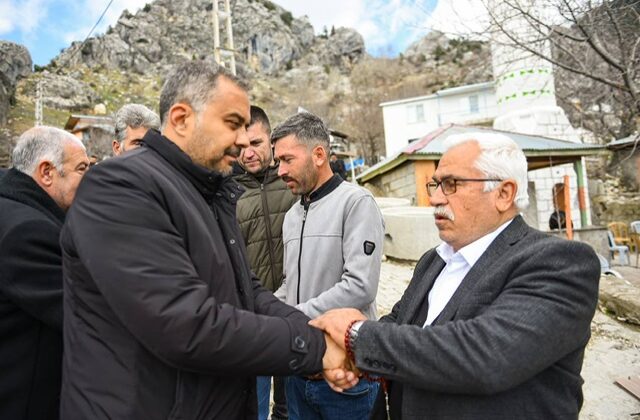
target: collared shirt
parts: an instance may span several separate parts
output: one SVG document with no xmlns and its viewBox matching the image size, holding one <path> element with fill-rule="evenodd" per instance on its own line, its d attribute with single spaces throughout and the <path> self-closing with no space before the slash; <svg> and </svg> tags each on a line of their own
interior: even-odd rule
<svg viewBox="0 0 640 420">
<path fill-rule="evenodd" d="M 510 224 L 513 219 L 511 219 L 493 231 L 455 252 L 451 246 L 444 242 L 435 249 L 438 254 L 447 264 L 436 279 L 428 295 L 428 302 L 429 304 L 427 317 L 424 326 L 430 325 L 435 320 L 445 307 L 467 274 L 482 255 L 500 233 Z"/>
</svg>

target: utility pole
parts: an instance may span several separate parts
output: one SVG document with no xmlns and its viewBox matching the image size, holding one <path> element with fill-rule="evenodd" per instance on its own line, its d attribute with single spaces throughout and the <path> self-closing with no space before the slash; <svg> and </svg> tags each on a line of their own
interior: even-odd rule
<svg viewBox="0 0 640 420">
<path fill-rule="evenodd" d="M 213 10 L 212 12 L 214 36 L 214 56 L 216 63 L 226 66 L 228 60 L 230 70 L 235 76 L 236 72 L 235 53 L 233 42 L 232 22 L 231 17 L 230 0 L 213 0 Z M 220 46 L 220 19 L 224 20 L 227 37 L 224 48 Z M 219 4 L 220 1 L 224 1 L 224 10 L 220 11 Z"/>
<path fill-rule="evenodd" d="M 35 106 L 35 126 L 42 126 L 43 122 L 42 95 L 43 81 L 41 77 L 37 83 L 36 101 Z"/>
</svg>

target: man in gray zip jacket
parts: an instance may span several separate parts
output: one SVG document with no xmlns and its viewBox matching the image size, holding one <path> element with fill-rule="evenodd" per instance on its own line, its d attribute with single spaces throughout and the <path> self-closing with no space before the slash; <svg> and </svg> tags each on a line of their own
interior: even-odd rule
<svg viewBox="0 0 640 420">
<path fill-rule="evenodd" d="M 376 319 L 375 300 L 380 272 L 384 227 L 382 216 L 371 193 L 360 187 L 343 181 L 341 177 L 332 173 L 329 163 L 329 132 L 321 119 L 309 113 L 300 113 L 288 118 L 271 133 L 276 157 L 279 161 L 279 174 L 294 194 L 301 196 L 300 202 L 287 211 L 283 227 L 284 253 L 284 281 L 275 295 L 313 319 L 331 309 L 347 307 L 358 307 L 371 321 Z M 338 418 L 361 419 L 367 418 L 377 392 L 377 384 L 363 379 L 355 387 L 341 393 L 333 392 L 326 382 L 312 378 L 293 376 L 288 379 L 286 388 L 290 419 L 329 419 Z"/>
</svg>

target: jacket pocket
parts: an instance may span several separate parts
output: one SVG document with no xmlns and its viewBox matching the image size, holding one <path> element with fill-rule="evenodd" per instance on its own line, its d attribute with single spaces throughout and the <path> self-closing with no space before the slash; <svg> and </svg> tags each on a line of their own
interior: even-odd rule
<svg viewBox="0 0 640 420">
<path fill-rule="evenodd" d="M 174 399 L 174 403 L 168 417 L 168 420 L 182 420 L 182 408 L 181 410 L 183 395 L 183 380 L 181 372 L 178 369 L 176 377 L 176 382 Z"/>
</svg>

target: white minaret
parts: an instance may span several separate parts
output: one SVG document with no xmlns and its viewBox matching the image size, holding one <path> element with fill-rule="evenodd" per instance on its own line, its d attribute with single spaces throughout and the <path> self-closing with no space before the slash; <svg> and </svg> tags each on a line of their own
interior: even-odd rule
<svg viewBox="0 0 640 420">
<path fill-rule="evenodd" d="M 522 44 L 547 55 L 550 50 L 549 43 L 544 40 L 540 41 L 541 36 L 521 14 L 515 12 L 507 3 L 497 0 L 491 0 L 488 4 L 491 13 L 505 30 L 498 30 L 494 24 L 492 39 L 492 61 L 499 115 L 494 121 L 493 128 L 501 130 L 536 135 L 580 143 L 579 137 L 569 122 L 563 110 L 556 103 L 553 68 L 551 64 L 522 47 L 518 47 L 504 32 L 511 34 Z M 529 180 L 535 182 L 535 188 L 539 229 L 548 230 L 548 220 L 553 209 L 552 188 L 554 184 L 562 181 L 564 175 L 570 175 L 572 196 L 571 202 L 573 227 L 581 227 L 577 188 L 577 177 L 572 164 L 566 164 L 529 172 Z M 536 0 L 518 0 L 518 5 L 529 9 L 533 15 L 542 9 L 536 5 Z M 589 204 L 587 199 L 587 223 L 590 224 Z"/>
</svg>

